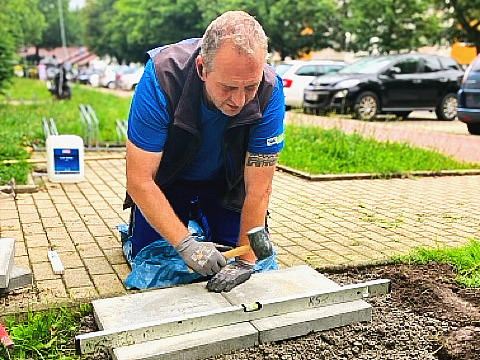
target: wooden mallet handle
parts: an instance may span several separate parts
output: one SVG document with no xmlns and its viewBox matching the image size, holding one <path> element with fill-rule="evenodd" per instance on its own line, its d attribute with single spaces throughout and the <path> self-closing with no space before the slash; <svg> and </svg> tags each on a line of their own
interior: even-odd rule
<svg viewBox="0 0 480 360">
<path fill-rule="evenodd" d="M 251 245 L 245 245 L 243 246 L 237 247 L 235 248 L 222 253 L 226 259 L 227 259 L 243 255 L 247 253 L 252 250 L 250 246 Z"/>
</svg>

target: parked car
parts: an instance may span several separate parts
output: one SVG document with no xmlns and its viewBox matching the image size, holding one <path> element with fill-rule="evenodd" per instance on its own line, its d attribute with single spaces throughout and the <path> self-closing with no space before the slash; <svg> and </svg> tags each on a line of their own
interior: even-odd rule
<svg viewBox="0 0 480 360">
<path fill-rule="evenodd" d="M 103 73 L 102 69 L 89 68 L 85 68 L 81 70 L 80 71 L 77 80 L 80 84 L 91 84 L 92 75 L 93 76 L 97 75 L 96 78 L 96 82 L 94 79 L 93 82 L 98 84 L 99 78 L 99 74 Z"/>
<path fill-rule="evenodd" d="M 303 94 L 306 87 L 315 77 L 337 71 L 346 66 L 347 63 L 338 61 L 322 60 L 313 60 L 309 61 L 295 60 L 278 63 L 275 67 L 277 74 L 281 76 L 283 80 L 286 107 L 302 107 L 303 103 Z"/>
<path fill-rule="evenodd" d="M 466 123 L 469 133 L 473 135 L 480 135 L 480 55 L 478 55 L 469 66 L 466 71 L 463 78 L 461 88 L 458 93 L 458 119 L 463 122 Z"/>
<path fill-rule="evenodd" d="M 372 120 L 377 114 L 390 113 L 405 118 L 414 110 L 424 110 L 435 111 L 439 120 L 454 120 L 457 113 L 457 92 L 464 72 L 458 63 L 452 58 L 433 55 L 411 54 L 403 54 L 364 58 L 340 70 L 335 74 L 317 77 L 312 82 L 304 91 L 304 107 L 306 111 L 326 111 L 333 110 L 343 113 L 353 113 L 354 117 L 366 120 Z"/>
<path fill-rule="evenodd" d="M 122 74 L 117 74 L 117 87 L 118 87 L 124 90 L 134 90 L 141 78 L 144 72 L 144 68 L 142 67 L 138 67 L 140 68 L 134 68 L 129 71 Z"/>
<path fill-rule="evenodd" d="M 116 87 L 116 80 L 117 74 L 124 71 L 128 69 L 129 67 L 125 65 L 115 65 L 111 66 L 107 66 L 104 72 L 100 75 L 99 82 L 100 86 L 109 88 L 110 89 L 115 89 Z"/>
</svg>

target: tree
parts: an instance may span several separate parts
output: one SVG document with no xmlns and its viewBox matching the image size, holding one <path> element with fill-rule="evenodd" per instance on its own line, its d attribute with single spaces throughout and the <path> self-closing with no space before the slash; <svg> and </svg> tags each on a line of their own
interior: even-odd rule
<svg viewBox="0 0 480 360">
<path fill-rule="evenodd" d="M 438 36 L 441 32 L 441 18 L 434 10 L 434 3 L 430 0 L 345 0 L 342 5 L 343 11 L 346 15 L 343 19 L 343 30 L 351 34 L 351 40 L 348 45 L 349 50 L 371 52 L 375 50 L 381 53 L 398 52 L 404 50 L 413 50 L 422 46 L 431 45 L 438 41 Z"/>
<path fill-rule="evenodd" d="M 87 0 L 86 6 L 83 8 L 82 13 L 85 24 L 85 37 L 84 35 L 85 44 L 90 50 L 100 56 L 110 55 L 119 58 L 121 58 L 119 50 L 112 41 L 112 33 L 107 32 L 107 25 L 116 15 L 117 11 L 114 5 L 118 0 Z M 124 34 L 126 29 L 122 26 L 119 26 L 116 30 L 118 34 Z M 109 25 L 109 29 L 113 28 Z"/>
<path fill-rule="evenodd" d="M 37 0 L 18 0 L 14 1 L 6 0 L 0 0 L 0 92 L 2 92 L 13 73 L 13 66 L 18 48 L 31 45 L 37 41 L 44 26 L 45 22 L 43 15 L 39 10 Z"/>
<path fill-rule="evenodd" d="M 453 26 L 450 27 L 449 33 L 451 38 L 455 38 L 463 41 L 470 42 L 476 46 L 477 54 L 480 53 L 480 0 L 438 0 L 437 3 L 438 7 L 443 10 L 447 19 L 453 21 Z"/>
<path fill-rule="evenodd" d="M 39 0 L 40 9 L 44 15 L 46 22 L 46 26 L 42 33 L 40 31 L 41 37 L 35 44 L 37 48 L 41 47 L 50 49 L 62 46 L 62 43 L 60 27 L 58 1 L 56 0 Z M 79 9 L 78 11 L 73 12 L 69 10 L 69 0 L 62 0 L 62 6 L 64 21 L 66 42 L 68 46 L 82 45 L 83 29 L 83 24 Z"/>
<path fill-rule="evenodd" d="M 336 6 L 334 0 L 266 0 L 262 1 L 250 0 L 232 0 L 226 1 L 198 0 L 203 16 L 203 26 L 206 27 L 215 17 L 228 10 L 243 10 L 255 17 L 262 25 L 269 37 L 271 50 L 277 51 L 283 59 L 288 55 L 294 58 L 312 49 L 322 48 L 334 44 L 331 40 L 335 27 L 334 17 Z"/>
</svg>

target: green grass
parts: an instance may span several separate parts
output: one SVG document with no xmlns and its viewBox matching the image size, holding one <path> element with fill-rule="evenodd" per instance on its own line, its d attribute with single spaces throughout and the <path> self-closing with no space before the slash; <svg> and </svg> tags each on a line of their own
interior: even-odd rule
<svg viewBox="0 0 480 360">
<path fill-rule="evenodd" d="M 460 247 L 448 249 L 429 249 L 421 248 L 413 250 L 411 253 L 405 256 L 398 256 L 393 259 L 396 261 L 406 263 L 425 263 L 431 261 L 450 263 L 455 266 L 457 273 L 456 281 L 460 285 L 469 288 L 480 288 L 480 241 L 472 238 L 467 245 Z"/>
<path fill-rule="evenodd" d="M 13 80 L 4 91 L 5 95 L 0 95 L 0 101 L 8 99 L 13 100 L 43 100 L 50 99 L 51 95 L 47 89 L 46 84 L 37 80 L 25 78 L 19 78 L 17 77 L 11 80 Z"/>
<path fill-rule="evenodd" d="M 53 100 L 44 83 L 33 79 L 15 78 L 12 87 L 5 91 L 9 96 L 9 103 L 6 102 L 6 96 L 0 96 L 0 161 L 6 159 L 27 159 L 29 155 L 25 148 L 34 144 L 40 147 L 44 146 L 44 140 L 42 118 L 54 118 L 59 134 L 71 134 L 82 135 L 82 130 L 79 111 L 79 104 L 90 104 L 94 110 L 99 120 L 100 134 L 100 141 L 112 144 L 117 143 L 117 135 L 115 129 L 115 123 L 117 119 L 127 119 L 132 98 L 123 98 L 110 94 L 106 94 L 90 88 L 73 84 L 72 99 L 67 101 Z M 0 185 L 4 184 L 15 177 L 18 184 L 25 184 L 30 166 L 25 163 L 11 165 L 0 165 Z M 20 101 L 28 99 L 33 101 Z"/>
<path fill-rule="evenodd" d="M 386 142 L 379 142 L 372 138 L 365 138 L 357 134 L 349 135 L 335 129 L 325 130 L 318 127 L 306 126 L 286 125 L 286 145 L 280 156 L 279 163 L 312 174 L 372 173 L 388 174 L 399 173 L 407 173 L 413 171 L 430 171 L 480 168 L 480 164 L 462 163 L 436 152 L 414 147 L 406 143 Z"/>
<path fill-rule="evenodd" d="M 18 316 L 11 316 L 7 318 L 4 324 L 15 344 L 14 350 L 7 354 L 6 350 L 0 346 L 0 359 L 56 359 L 54 360 L 80 359 L 80 357 L 75 355 L 75 346 L 73 340 L 79 329 L 81 317 L 91 312 L 91 304 L 83 304 L 78 308 L 74 309 L 70 308 L 52 308 L 46 311 L 34 312 L 28 312 L 22 319 Z"/>
</svg>

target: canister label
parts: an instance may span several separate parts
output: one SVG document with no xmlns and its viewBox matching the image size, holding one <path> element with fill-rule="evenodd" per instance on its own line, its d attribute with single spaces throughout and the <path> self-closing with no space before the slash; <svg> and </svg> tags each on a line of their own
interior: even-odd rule
<svg viewBox="0 0 480 360">
<path fill-rule="evenodd" d="M 80 168 L 79 149 L 54 148 L 54 170 L 55 174 L 80 174 Z"/>
</svg>

